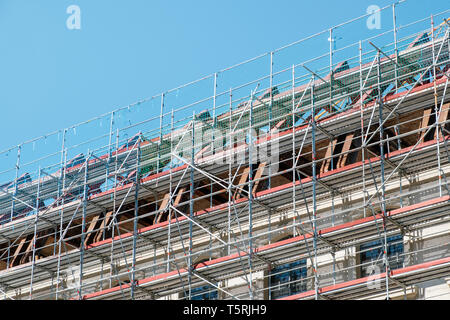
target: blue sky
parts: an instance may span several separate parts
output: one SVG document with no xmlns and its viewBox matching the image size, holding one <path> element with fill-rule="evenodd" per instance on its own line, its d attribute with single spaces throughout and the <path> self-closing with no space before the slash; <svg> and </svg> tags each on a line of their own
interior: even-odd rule
<svg viewBox="0 0 450 320">
<path fill-rule="evenodd" d="M 363 14 L 369 5 L 385 6 L 393 2 L 372 0 L 344 1 L 321 0 L 311 1 L 221 0 L 179 1 L 111 0 L 0 0 L 0 124 L 0 150 L 37 136 L 68 126 L 198 78 L 304 37 Z M 423 1 L 409 0 L 398 8 L 400 24 L 448 9 L 448 0 Z M 66 8 L 73 3 L 81 8 L 81 30 L 69 30 L 66 26 Z M 350 31 L 352 37 L 365 36 L 381 32 L 356 29 Z M 390 28 L 392 24 L 390 13 L 383 16 L 382 28 Z M 158 106 L 154 105 L 155 113 L 159 112 Z"/>
</svg>

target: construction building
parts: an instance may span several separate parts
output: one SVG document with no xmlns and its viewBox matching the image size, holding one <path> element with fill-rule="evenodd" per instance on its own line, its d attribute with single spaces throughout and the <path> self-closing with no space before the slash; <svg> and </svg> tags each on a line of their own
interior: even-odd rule
<svg viewBox="0 0 450 320">
<path fill-rule="evenodd" d="M 450 299 L 450 113 L 450 55 L 448 10 L 402 26 L 396 25 L 398 3 L 380 9 L 393 15 L 393 29 L 376 36 L 335 49 L 331 40 L 342 28 L 364 22 L 364 16 L 179 87 L 74 126 L 26 142 L 0 153 L 0 157 L 11 159 L 11 165 L 0 172 L 0 296 L 4 299 L 409 299 Z M 302 52 L 317 38 L 330 48 L 307 61 L 300 61 L 287 51 Z M 241 69 L 253 63 L 255 74 Z M 147 110 L 158 108 L 158 115 L 149 117 Z M 244 83 L 241 73 L 254 78 Z"/>
</svg>

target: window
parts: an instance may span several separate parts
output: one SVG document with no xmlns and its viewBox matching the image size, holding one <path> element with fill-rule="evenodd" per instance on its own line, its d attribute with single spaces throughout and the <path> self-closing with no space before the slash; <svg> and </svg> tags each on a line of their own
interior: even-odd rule
<svg viewBox="0 0 450 320">
<path fill-rule="evenodd" d="M 301 292 L 306 291 L 306 279 L 307 275 L 306 260 L 302 260 L 275 267 L 270 271 L 269 282 L 269 299 L 275 299 L 295 294 Z"/>
<path fill-rule="evenodd" d="M 377 240 L 364 244 L 360 246 L 361 268 L 361 273 L 362 277 L 368 276 L 372 274 L 377 270 L 373 268 L 375 265 L 382 270 L 379 271 L 383 272 L 384 268 L 385 268 L 383 258 L 383 245 L 381 240 Z M 392 270 L 404 267 L 403 266 L 404 255 L 402 255 L 404 251 L 403 240 L 402 234 L 397 236 L 389 237 L 387 239 L 387 255 L 391 271 Z"/>
<path fill-rule="evenodd" d="M 191 300 L 217 300 L 218 298 L 218 289 L 211 285 L 205 285 L 207 286 L 203 286 L 191 289 Z M 185 293 L 185 298 L 188 299 L 189 297 L 189 293 L 187 290 Z"/>
</svg>

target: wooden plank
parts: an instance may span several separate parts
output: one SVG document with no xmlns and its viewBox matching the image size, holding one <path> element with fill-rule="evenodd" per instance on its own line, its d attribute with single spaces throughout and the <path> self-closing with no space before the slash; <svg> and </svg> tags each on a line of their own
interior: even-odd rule
<svg viewBox="0 0 450 320">
<path fill-rule="evenodd" d="M 99 215 L 96 216 L 95 215 L 89 224 L 87 231 L 86 229 L 86 234 L 85 238 L 84 245 L 86 245 L 88 241 L 91 236 L 97 222 L 99 218 Z"/>
<path fill-rule="evenodd" d="M 158 210 L 164 210 L 168 203 L 170 198 L 170 194 L 168 193 L 166 193 Z M 154 223 L 159 223 L 164 212 L 162 211 L 161 212 L 157 212 L 159 213 L 155 216 Z"/>
<path fill-rule="evenodd" d="M 341 167 L 345 166 L 346 161 L 348 157 L 348 153 L 345 152 L 348 152 L 350 150 L 354 135 L 355 134 L 351 133 L 346 136 L 342 149 L 341 153 L 342 153 L 339 157 L 337 165 L 337 168 L 341 168 Z"/>
<path fill-rule="evenodd" d="M 425 129 L 428 125 L 431 114 L 431 108 L 427 109 L 425 109 L 423 110 L 423 114 L 420 125 L 419 129 L 423 129 L 422 131 L 418 133 L 418 140 L 423 139 L 424 136 L 426 131 L 426 129 Z M 423 140 L 421 141 L 424 142 Z"/>
<path fill-rule="evenodd" d="M 329 159 L 325 159 L 320 169 L 320 173 L 323 173 L 328 171 L 331 163 L 332 158 L 331 157 L 333 154 L 335 147 L 336 147 L 337 139 L 332 140 L 334 141 L 330 141 L 329 146 L 328 144 L 327 150 L 324 157 Z"/>
<path fill-rule="evenodd" d="M 445 122 L 447 120 L 448 116 L 449 109 L 450 107 L 450 103 L 449 103 L 442 105 L 441 113 L 440 113 L 438 122 L 441 123 Z M 437 132 L 435 132 L 434 137 L 435 140 L 437 137 Z M 440 131 L 440 136 L 442 136 L 442 134 Z"/>
<path fill-rule="evenodd" d="M 243 188 L 244 187 L 244 183 L 247 181 L 249 174 L 250 167 L 246 167 L 242 172 L 240 178 L 239 176 L 239 181 L 237 185 L 239 188 Z M 236 190 L 234 194 L 235 199 L 239 199 L 241 196 L 241 191 L 237 190 Z"/>
<path fill-rule="evenodd" d="M 7 263 L 5 261 L 1 260 L 0 261 L 0 270 L 3 270 L 7 268 Z"/>
<path fill-rule="evenodd" d="M 264 163 L 260 163 L 256 172 L 254 179 L 254 185 L 252 190 L 253 194 L 255 194 L 259 185 L 259 184 L 261 180 L 260 180 L 263 174 L 266 164 L 266 162 L 262 162 Z"/>
<path fill-rule="evenodd" d="M 15 261 L 19 254 L 26 241 L 26 238 L 22 238 L 19 243 L 14 253 L 10 262 L 10 267 L 12 267 L 13 266 Z"/>
<path fill-rule="evenodd" d="M 49 238 L 51 239 L 50 244 L 51 244 L 53 240 L 53 236 L 49 235 L 44 232 L 43 233 L 39 233 L 37 234 L 37 238 L 33 237 L 29 243 L 20 261 L 20 264 L 31 262 L 31 258 L 33 253 L 32 247 L 33 245 L 33 241 L 36 241 L 35 248 L 36 246 L 35 260 L 39 259 L 45 251 L 45 250 L 41 249 L 46 245 Z M 51 253 L 46 255 L 46 256 L 54 254 L 52 250 L 51 249 Z"/>
<path fill-rule="evenodd" d="M 184 188 L 180 188 L 174 201 L 173 206 L 176 207 L 177 207 L 181 200 L 183 194 L 186 189 L 186 188 L 182 187 Z"/>
<path fill-rule="evenodd" d="M 168 204 L 170 198 L 170 194 L 168 193 L 166 193 L 159 208 L 159 210 L 162 210 L 167 206 L 167 202 Z"/>
<path fill-rule="evenodd" d="M 109 223 L 109 221 L 112 217 L 112 211 L 108 211 L 110 212 L 107 212 L 103 219 L 98 231 L 94 239 L 94 242 L 98 242 L 102 240 L 102 236 L 104 231 L 105 226 Z"/>
<path fill-rule="evenodd" d="M 182 187 L 184 188 L 180 188 L 174 201 L 173 206 L 176 207 L 178 206 L 181 200 L 183 194 L 186 189 L 186 188 Z M 168 219 L 172 219 L 174 215 L 174 214 L 173 210 L 170 210 L 170 218 Z"/>
<path fill-rule="evenodd" d="M 32 248 L 33 242 L 35 238 L 35 235 L 28 244 L 28 245 L 21 259 L 20 260 L 20 264 L 26 263 L 31 261 L 26 261 L 32 253 Z"/>
</svg>

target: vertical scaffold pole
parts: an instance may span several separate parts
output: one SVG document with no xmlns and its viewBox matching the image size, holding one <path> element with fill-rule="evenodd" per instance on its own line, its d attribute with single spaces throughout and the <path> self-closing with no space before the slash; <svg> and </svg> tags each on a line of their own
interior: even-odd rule
<svg viewBox="0 0 450 320">
<path fill-rule="evenodd" d="M 296 236 L 295 230 L 296 222 L 296 190 L 295 186 L 296 180 L 296 169 L 295 165 L 296 161 L 295 140 L 295 66 L 293 63 L 292 68 L 292 78 L 291 82 L 292 98 L 291 96 L 292 102 L 292 185 L 293 207 L 293 236 Z"/>
<path fill-rule="evenodd" d="M 329 66 L 330 80 L 329 99 L 329 108 L 330 108 L 329 112 L 332 113 L 332 100 L 333 80 L 333 76 L 334 78 L 333 71 L 333 46 L 332 48 L 333 40 L 333 28 L 330 28 L 329 31 L 329 38 L 330 42 L 329 49 Z"/>
<path fill-rule="evenodd" d="M 64 203 L 64 198 L 60 199 L 64 189 L 65 185 L 65 170 L 64 170 L 66 162 L 67 155 L 65 149 L 66 135 L 67 129 L 63 129 L 61 147 L 60 169 L 60 173 L 59 178 L 57 182 L 58 187 L 57 188 L 57 197 L 55 201 L 55 205 L 57 206 L 61 203 Z M 61 245 L 61 241 L 58 249 L 58 253 L 59 253 L 58 257 L 57 270 L 57 277 L 55 295 L 55 299 L 58 300 L 59 276 L 60 261 Z M 54 253 L 56 252 L 57 240 L 57 227 L 55 227 L 54 248 Z M 62 212 L 64 211 L 60 210 L 61 217 L 60 224 L 60 238 L 62 234 Z"/>
<path fill-rule="evenodd" d="M 115 234 L 115 226 L 113 218 L 111 219 L 111 238 L 110 263 L 110 268 L 109 283 L 110 289 L 112 286 L 112 280 L 115 267 L 114 262 L 114 248 L 115 240 L 114 242 Z M 118 164 L 118 157 L 119 153 L 117 151 L 115 155 L 114 182 L 113 205 L 113 215 L 111 216 L 113 217 L 116 210 L 117 196 L 117 188 L 118 182 L 117 178 Z M 116 140 L 115 144 L 116 146 L 116 150 L 118 150 L 119 146 L 119 128 L 117 128 L 116 131 Z M 103 233 L 103 237 L 105 237 L 106 229 Z"/>
<path fill-rule="evenodd" d="M 394 45 L 395 57 L 395 63 L 396 61 L 395 68 L 395 93 L 399 92 L 398 91 L 398 49 L 397 36 L 396 17 L 396 13 L 395 9 L 396 3 L 393 3 L 392 5 L 393 25 Z"/>
<path fill-rule="evenodd" d="M 8 239 L 8 243 L 7 256 L 7 264 L 6 269 L 9 269 L 10 267 L 11 251 L 11 241 L 12 240 Z"/>
<path fill-rule="evenodd" d="M 228 166 L 228 181 L 229 181 L 227 189 L 228 197 L 228 214 L 227 229 L 228 255 L 232 254 L 231 253 L 231 210 L 232 192 L 230 187 L 232 183 L 232 164 L 234 160 L 234 156 L 232 150 L 233 152 L 234 139 L 231 133 L 232 123 L 232 87 L 229 90 L 229 129 L 228 127 L 229 132 L 228 137 L 229 141 L 229 145 Z"/>
<path fill-rule="evenodd" d="M 214 85 L 213 94 L 213 116 L 212 114 L 213 122 L 213 126 L 215 129 L 216 120 L 215 115 L 216 117 L 216 106 L 217 100 L 217 86 L 218 72 L 214 73 L 214 82 L 213 87 Z"/>
<path fill-rule="evenodd" d="M 88 171 L 89 163 L 89 159 L 91 155 L 88 149 L 88 154 L 85 165 L 84 179 L 83 196 L 83 200 L 82 223 L 81 235 L 80 252 L 80 261 L 79 276 L 79 280 L 78 299 L 81 300 L 82 298 L 82 290 L 83 270 L 84 259 L 85 243 L 84 245 L 85 239 L 86 216 L 87 201 L 88 189 L 87 191 Z"/>
<path fill-rule="evenodd" d="M 436 83 L 436 71 L 437 65 L 436 67 L 435 45 L 434 22 L 433 15 L 431 15 L 431 27 L 432 49 L 433 78 L 434 98 L 435 124 L 435 129 L 436 145 L 437 151 L 438 173 L 439 195 L 442 198 L 442 173 L 441 168 L 439 134 L 439 124 L 440 112 L 438 104 L 438 97 Z"/>
<path fill-rule="evenodd" d="M 213 113 L 212 115 L 213 123 L 212 140 L 212 144 L 211 148 L 212 154 L 215 154 L 215 139 L 216 119 L 216 115 L 217 95 L 217 88 L 218 72 L 214 73 L 214 80 L 213 87 L 214 85 L 213 92 Z"/>
<path fill-rule="evenodd" d="M 137 234 L 138 216 L 139 210 L 138 195 L 139 197 L 140 174 L 140 155 L 141 137 L 138 138 L 136 153 L 137 158 L 135 178 L 135 186 L 134 209 L 133 232 L 133 238 L 132 261 L 132 272 L 131 299 L 133 300 L 135 299 L 136 281 L 135 270 L 136 272 L 136 254 Z"/>
<path fill-rule="evenodd" d="M 214 82 L 213 103 L 213 113 L 212 117 L 213 121 L 212 139 L 211 150 L 212 154 L 215 154 L 215 140 L 216 120 L 216 113 L 217 93 L 217 84 L 218 72 L 214 73 Z M 214 206 L 213 205 L 213 184 L 211 179 L 210 181 L 210 207 Z"/>
<path fill-rule="evenodd" d="M 171 112 L 171 122 L 170 145 L 170 159 L 169 178 L 169 182 L 170 204 L 168 214 L 168 233 L 167 256 L 167 263 L 166 268 L 167 272 L 170 272 L 170 263 L 171 241 L 171 221 L 172 213 L 171 215 L 172 210 L 171 207 L 173 204 L 173 199 L 172 201 L 173 193 L 173 179 L 172 175 L 173 165 L 173 144 L 174 138 L 173 140 L 174 122 L 174 111 L 172 107 Z"/>
<path fill-rule="evenodd" d="M 14 200 L 17 194 L 18 185 L 17 182 L 19 175 L 20 164 L 21 152 L 22 145 L 18 145 L 17 150 L 17 156 L 15 168 L 15 172 L 14 189 L 13 195 L 11 198 L 11 208 L 10 221 L 12 221 L 14 217 L 15 204 L 15 200 Z"/>
<path fill-rule="evenodd" d="M 66 135 L 67 129 L 65 129 L 63 130 L 62 139 L 61 151 L 60 170 L 60 176 L 58 181 L 57 200 L 58 198 L 57 202 L 58 202 L 62 201 L 60 200 L 59 199 L 61 195 L 61 189 L 63 177 L 63 169 L 65 164 L 64 163 L 65 149 Z M 56 205 L 59 205 L 59 203 L 56 203 Z M 55 243 L 56 241 L 56 236 L 55 238 Z"/>
<path fill-rule="evenodd" d="M 384 138 L 383 118 L 383 101 L 381 89 L 381 70 L 380 51 L 377 51 L 377 67 L 378 81 L 377 85 L 378 97 L 379 119 L 379 123 L 380 155 L 380 169 L 381 171 L 380 176 L 382 203 L 383 229 L 384 237 L 383 251 L 383 256 L 385 267 L 386 300 L 389 300 L 389 263 L 387 255 L 387 241 L 386 218 L 387 218 L 385 196 L 385 176 L 384 163 L 385 159 L 384 152 L 384 145 L 383 140 Z"/>
<path fill-rule="evenodd" d="M 30 301 L 32 299 L 33 291 L 33 282 L 34 276 L 35 262 L 36 250 L 37 230 L 37 226 L 39 215 L 40 192 L 41 168 L 39 166 L 38 173 L 38 181 L 36 195 L 36 200 L 35 204 L 36 208 L 36 216 L 34 220 L 34 236 L 32 240 L 32 266 L 30 284 L 30 290 L 29 297 Z"/>
<path fill-rule="evenodd" d="M 273 105 L 273 77 L 274 53 L 272 50 L 270 53 L 270 76 L 269 80 L 270 84 L 269 83 L 270 89 L 270 101 L 268 111 L 269 115 L 269 120 L 268 133 L 271 134 L 273 115 L 272 111 Z M 272 169 L 271 160 L 268 167 L 268 188 L 270 191 L 271 187 L 271 183 Z M 269 156 L 272 157 L 272 154 Z"/>
<path fill-rule="evenodd" d="M 397 94 L 398 90 L 398 49 L 397 34 L 396 17 L 396 13 L 395 9 L 396 3 L 393 3 L 392 6 L 393 28 L 394 44 L 395 64 L 394 69 L 395 67 L 395 94 Z M 399 174 L 399 185 L 400 195 L 402 192 L 402 174 Z M 394 131 L 397 136 L 399 134 L 397 125 L 394 127 Z M 398 149 L 400 149 L 400 138 L 398 138 Z M 400 205 L 402 208 L 402 197 L 400 197 Z M 397 115 L 397 123 L 399 122 L 399 119 Z M 388 145 L 389 147 L 389 143 L 388 141 Z"/>
<path fill-rule="evenodd" d="M 250 300 L 254 299 L 253 298 L 252 268 L 253 246 L 252 240 L 253 230 L 253 169 L 253 151 L 254 153 L 253 146 L 253 93 L 252 91 L 250 100 L 249 123 L 249 133 L 248 137 L 249 141 L 249 212 L 248 210 L 249 216 L 249 233 L 248 231 L 249 239 L 249 270 L 250 296 Z"/>
<path fill-rule="evenodd" d="M 316 186 L 317 182 L 316 169 L 316 139 L 315 135 L 316 131 L 315 110 L 314 99 L 314 80 L 315 82 L 314 75 L 312 76 L 311 95 L 311 114 L 312 128 L 311 132 L 312 136 L 312 189 L 313 196 L 312 198 L 313 204 L 313 239 L 314 261 L 313 269 L 314 275 L 314 282 L 315 300 L 319 300 L 318 290 L 319 282 L 318 278 L 317 261 L 317 233 L 316 210 L 317 206 L 316 199 Z"/>
<path fill-rule="evenodd" d="M 61 257 L 62 244 L 63 240 L 62 238 L 63 234 L 63 223 L 64 209 L 65 197 L 62 197 L 61 202 L 61 209 L 59 210 L 60 214 L 59 238 L 58 253 L 57 274 L 56 289 L 55 296 L 55 300 L 58 300 L 59 295 L 58 297 L 60 283 L 60 279 Z M 65 170 L 67 162 L 67 149 L 62 150 L 64 154 L 63 159 L 64 157 L 64 162 L 61 169 L 62 175 L 62 189 L 64 193 L 65 185 L 66 170 Z"/>
<path fill-rule="evenodd" d="M 366 193 L 365 170 L 365 151 L 366 149 L 364 135 L 364 109 L 363 88 L 363 84 L 362 61 L 362 43 L 363 42 L 359 41 L 359 73 L 360 91 L 359 89 L 360 104 L 361 138 L 361 149 L 362 171 L 362 177 L 363 209 L 363 213 L 364 219 L 366 216 Z"/>
<path fill-rule="evenodd" d="M 195 157 L 194 153 L 195 147 L 195 111 L 193 111 L 192 121 L 191 142 L 191 157 L 190 180 L 190 187 L 189 218 L 190 216 L 189 223 L 189 257 L 188 261 L 189 265 L 188 268 L 189 272 L 188 275 L 189 301 L 192 297 L 192 287 L 191 289 L 192 281 L 192 253 L 193 245 L 192 236 L 193 228 L 192 221 L 194 214 L 194 170 L 193 166 L 195 165 Z"/>
<path fill-rule="evenodd" d="M 111 112 L 110 123 L 109 133 L 108 150 L 108 156 L 106 164 L 105 177 L 105 188 L 109 190 L 108 185 L 109 169 L 109 165 L 111 160 L 112 154 L 112 150 L 111 146 L 114 133 L 113 134 L 114 118 L 114 112 L 115 111 Z"/>
<path fill-rule="evenodd" d="M 159 173 L 159 169 L 161 153 L 160 151 L 162 142 L 163 134 L 162 135 L 163 119 L 163 113 L 164 107 L 165 95 L 163 92 L 161 95 L 160 114 L 160 131 L 158 148 L 157 167 L 157 168 L 156 172 Z"/>
<path fill-rule="evenodd" d="M 333 111 L 332 104 L 333 106 L 333 81 L 334 77 L 333 68 L 333 28 L 329 28 L 329 38 L 330 42 L 329 49 L 329 68 L 330 78 L 329 101 L 329 112 L 332 113 Z M 330 170 L 334 170 L 334 160 L 333 156 L 334 146 L 334 139 L 330 138 L 331 152 Z M 335 197 L 334 191 L 331 191 L 332 212 L 332 226 L 334 226 L 335 222 L 334 195 Z M 334 279 L 334 270 L 335 266 L 334 251 L 332 252 L 333 262 L 333 281 Z"/>
</svg>

